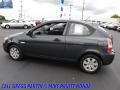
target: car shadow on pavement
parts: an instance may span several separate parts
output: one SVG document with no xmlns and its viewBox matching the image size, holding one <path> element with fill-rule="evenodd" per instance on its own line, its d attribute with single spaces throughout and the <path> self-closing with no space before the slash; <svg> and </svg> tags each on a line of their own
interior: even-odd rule
<svg viewBox="0 0 120 90">
<path fill-rule="evenodd" d="M 29 57 L 25 57 L 23 60 L 23 62 L 28 62 L 34 64 L 38 64 L 51 67 L 52 68 L 58 68 L 72 70 L 83 73 L 82 71 L 80 68 L 79 63 L 77 62 L 72 61 L 68 61 L 60 60 L 62 61 L 58 60 L 51 59 L 39 58 Z M 109 70 L 111 73 L 111 69 L 109 69 L 109 66 L 105 66 L 101 67 L 101 70 L 95 74 L 102 74 L 100 75 L 107 73 L 109 73 Z M 86 73 L 84 73 L 84 74 L 88 74 Z M 92 75 L 91 73 L 90 75 Z"/>
<path fill-rule="evenodd" d="M 58 60 L 50 59 L 41 58 L 29 57 L 25 57 L 23 60 L 19 61 L 15 61 L 10 58 L 8 54 L 7 56 L 5 57 L 10 59 L 8 60 L 11 62 L 19 63 L 20 65 L 21 62 L 24 63 L 34 64 L 39 66 L 40 65 L 46 67 L 60 69 L 66 70 L 70 71 L 68 70 L 72 71 L 70 70 L 81 73 L 85 75 L 85 74 L 88 75 L 92 75 L 92 76 L 96 75 L 94 76 L 98 75 L 102 76 L 103 74 L 103 76 L 108 74 L 108 75 L 112 72 L 113 72 L 109 64 L 109 66 L 106 65 L 100 68 L 102 69 L 95 74 L 89 74 L 82 72 L 82 71 L 79 66 L 78 62 L 69 61 L 65 61 L 61 60 L 62 61 Z"/>
</svg>

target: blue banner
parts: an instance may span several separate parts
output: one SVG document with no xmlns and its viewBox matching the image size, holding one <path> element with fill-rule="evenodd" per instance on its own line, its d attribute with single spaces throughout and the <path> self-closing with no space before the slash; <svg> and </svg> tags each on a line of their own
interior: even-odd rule
<svg viewBox="0 0 120 90">
<path fill-rule="evenodd" d="M 64 4 L 64 0 L 61 0 L 61 4 Z"/>
<path fill-rule="evenodd" d="M 60 0 L 61 9 L 60 18 L 64 17 L 63 16 L 63 12 L 64 6 L 63 7 L 64 3 L 64 0 Z"/>
<path fill-rule="evenodd" d="M 12 0 L 0 0 L 0 8 L 13 8 L 13 4 Z"/>
</svg>

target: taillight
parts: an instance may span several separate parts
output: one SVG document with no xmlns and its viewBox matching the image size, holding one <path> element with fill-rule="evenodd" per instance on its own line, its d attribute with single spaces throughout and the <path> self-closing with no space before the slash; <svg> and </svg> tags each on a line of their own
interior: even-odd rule
<svg viewBox="0 0 120 90">
<path fill-rule="evenodd" d="M 108 46 L 108 52 L 111 53 L 113 52 L 113 44 L 111 39 L 109 39 L 107 40 Z"/>
</svg>

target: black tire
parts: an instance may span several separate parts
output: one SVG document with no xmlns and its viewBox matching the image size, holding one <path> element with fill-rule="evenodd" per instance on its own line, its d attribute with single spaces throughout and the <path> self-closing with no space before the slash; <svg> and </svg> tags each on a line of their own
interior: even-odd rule
<svg viewBox="0 0 120 90">
<path fill-rule="evenodd" d="M 116 30 L 119 32 L 120 32 L 120 30 Z"/>
<path fill-rule="evenodd" d="M 27 29 L 28 27 L 28 25 L 24 25 L 24 27 L 22 28 Z"/>
<path fill-rule="evenodd" d="M 85 55 L 81 58 L 81 60 L 80 60 L 80 67 L 82 71 L 86 72 L 86 73 L 90 73 L 91 74 L 97 73 L 100 69 L 102 64 L 102 62 L 101 59 L 99 57 L 93 54 L 87 54 L 87 55 Z M 87 62 L 89 60 L 88 58 L 90 58 L 90 62 Z M 91 68 L 91 70 L 86 70 Z M 94 64 L 92 63 L 91 62 L 94 62 Z M 87 64 L 84 63 L 87 62 Z M 94 70 L 92 70 L 93 68 Z M 87 65 L 85 66 L 85 65 Z M 93 66 L 95 66 L 93 67 Z M 87 59 L 88 59 L 88 60 Z M 92 61 L 91 60 L 92 60 Z"/>
<path fill-rule="evenodd" d="M 23 54 L 20 48 L 16 45 L 12 45 L 9 47 L 9 51 L 7 52 L 9 52 L 9 56 L 14 60 L 16 61 L 20 61 L 23 60 Z M 16 54 L 18 54 L 18 56 L 16 56 L 16 59 L 12 54 L 12 49 L 14 52 L 13 48 L 14 49 L 18 50 L 16 52 Z"/>
<path fill-rule="evenodd" d="M 5 28 L 8 29 L 11 27 L 8 25 L 6 25 Z"/>
</svg>

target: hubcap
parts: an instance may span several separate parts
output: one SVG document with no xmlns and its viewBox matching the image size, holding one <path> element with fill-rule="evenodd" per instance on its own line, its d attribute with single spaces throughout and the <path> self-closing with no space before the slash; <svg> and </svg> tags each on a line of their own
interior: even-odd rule
<svg viewBox="0 0 120 90">
<path fill-rule="evenodd" d="M 98 63 L 96 59 L 94 58 L 88 57 L 90 58 L 86 58 L 83 62 L 83 66 L 86 71 L 91 71 L 89 72 L 95 71 L 98 67 Z"/>
<path fill-rule="evenodd" d="M 27 29 L 27 26 L 24 26 L 25 29 Z"/>
<path fill-rule="evenodd" d="M 10 56 L 14 59 L 18 59 L 20 55 L 20 54 L 19 50 L 15 47 L 12 47 L 10 50 Z"/>
<path fill-rule="evenodd" d="M 9 27 L 10 26 L 6 26 L 7 30 Z"/>
</svg>

